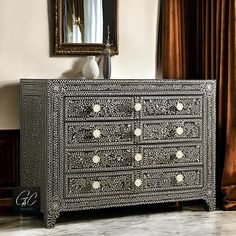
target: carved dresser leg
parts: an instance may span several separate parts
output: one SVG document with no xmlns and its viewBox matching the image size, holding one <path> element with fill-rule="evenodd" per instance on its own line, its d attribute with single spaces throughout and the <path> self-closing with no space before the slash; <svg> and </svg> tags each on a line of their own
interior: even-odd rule
<svg viewBox="0 0 236 236">
<path fill-rule="evenodd" d="M 44 221 L 46 228 L 54 228 L 55 226 L 55 224 L 60 215 L 60 213 L 56 211 L 51 211 L 53 212 L 48 212 L 48 214 L 44 216 Z"/>
<path fill-rule="evenodd" d="M 215 197 L 210 197 L 206 199 L 207 209 L 209 211 L 215 211 L 216 209 L 216 201 Z"/>
</svg>

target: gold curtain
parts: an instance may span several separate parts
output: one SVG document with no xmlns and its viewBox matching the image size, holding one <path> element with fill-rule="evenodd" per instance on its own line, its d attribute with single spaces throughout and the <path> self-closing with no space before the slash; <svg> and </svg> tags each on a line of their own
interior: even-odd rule
<svg viewBox="0 0 236 236">
<path fill-rule="evenodd" d="M 161 41 L 162 65 L 163 77 L 166 79 L 217 79 L 217 99 L 218 103 L 217 108 L 217 195 L 219 203 L 224 203 L 224 208 L 228 210 L 232 209 L 236 209 L 236 103 L 236 95 L 235 58 L 236 52 L 235 37 L 236 0 L 163 0 L 162 16 L 161 23 L 162 34 Z"/>
</svg>

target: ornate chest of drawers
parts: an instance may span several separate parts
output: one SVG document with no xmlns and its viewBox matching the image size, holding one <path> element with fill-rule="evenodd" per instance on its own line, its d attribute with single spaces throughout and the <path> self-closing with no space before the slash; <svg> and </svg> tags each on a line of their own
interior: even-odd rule
<svg viewBox="0 0 236 236">
<path fill-rule="evenodd" d="M 215 82 L 211 81 L 178 80 L 174 81 L 164 80 L 86 80 L 30 80 L 22 79 L 21 84 L 21 186 L 39 186 L 41 190 L 41 210 L 44 214 L 46 226 L 53 227 L 60 212 L 99 208 L 201 199 L 205 200 L 210 210 L 215 210 Z"/>
</svg>

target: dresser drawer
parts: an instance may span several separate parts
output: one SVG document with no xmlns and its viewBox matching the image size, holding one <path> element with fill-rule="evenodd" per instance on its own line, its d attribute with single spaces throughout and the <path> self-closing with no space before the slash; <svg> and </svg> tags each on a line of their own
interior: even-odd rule
<svg viewBox="0 0 236 236">
<path fill-rule="evenodd" d="M 80 197 L 98 196 L 107 195 L 122 194 L 126 194 L 134 192 L 134 173 L 130 171 L 121 171 L 123 172 L 105 173 L 97 173 L 85 174 L 67 175 L 65 179 L 66 180 L 65 184 L 66 186 L 64 194 L 65 198 Z"/>
<path fill-rule="evenodd" d="M 156 97 L 152 96 L 148 96 L 146 97 L 142 97 L 142 100 L 141 105 L 142 103 L 141 117 L 145 119 L 155 119 L 158 117 L 168 118 L 169 117 L 185 117 L 198 118 L 202 117 L 202 111 L 203 97 L 201 96 L 160 96 Z"/>
<path fill-rule="evenodd" d="M 83 145 L 85 144 L 89 145 L 100 144 L 104 145 L 119 144 L 132 144 L 134 141 L 134 134 L 135 126 L 134 122 L 130 121 L 124 122 L 101 122 L 67 123 L 65 125 L 65 141 L 66 145 L 71 146 Z"/>
<path fill-rule="evenodd" d="M 202 139 L 202 132 L 203 127 L 201 119 L 190 119 L 176 120 L 171 120 L 150 121 L 146 121 L 140 122 L 140 129 L 142 130 L 142 134 L 140 137 L 140 142 L 143 143 L 149 143 L 166 142 L 170 141 L 174 142 L 187 141 L 201 141 Z"/>
<path fill-rule="evenodd" d="M 93 171 L 95 172 L 102 171 L 106 171 L 123 170 L 132 169 L 134 165 L 134 159 L 135 153 L 134 146 L 123 146 L 119 147 L 116 146 L 112 147 L 99 147 L 83 148 L 79 148 L 67 149 L 65 152 L 65 167 L 66 173 L 70 173 L 89 172 Z"/>
<path fill-rule="evenodd" d="M 96 97 L 90 96 L 92 97 L 65 97 L 65 121 L 74 121 L 97 120 L 116 120 L 133 119 L 135 110 L 134 105 L 134 97 Z"/>
<path fill-rule="evenodd" d="M 135 165 L 138 169 L 143 167 L 147 168 L 162 167 L 173 167 L 195 165 L 203 165 L 203 154 L 202 145 L 201 143 L 195 144 L 190 144 L 183 143 L 179 144 L 174 144 L 166 145 L 168 144 L 160 145 L 144 145 L 140 146 L 140 152 L 143 158 L 139 161 L 135 161 Z"/>
<path fill-rule="evenodd" d="M 145 170 L 141 172 L 139 177 L 142 182 L 142 184 L 140 187 L 142 192 L 157 191 L 188 189 L 192 188 L 194 189 L 203 187 L 203 168 L 201 167 L 194 167 L 196 168 L 166 169 L 161 169 Z"/>
<path fill-rule="evenodd" d="M 172 144 L 170 145 L 155 145 L 125 146 L 119 147 L 115 146 L 111 147 L 100 147 L 82 148 L 66 149 L 65 154 L 65 172 L 68 173 L 92 172 L 106 171 L 129 170 L 136 168 L 136 169 L 151 168 L 172 166 L 173 167 L 193 165 L 203 165 L 202 156 L 202 144 Z"/>
<path fill-rule="evenodd" d="M 202 167 L 198 167 L 194 168 L 190 168 L 184 169 L 185 168 L 177 169 L 161 169 L 145 170 L 141 172 L 140 177 L 139 177 L 142 182 L 142 185 L 140 187 L 142 192 L 156 191 L 175 190 L 188 189 L 192 188 L 194 189 L 203 187 L 203 171 Z"/>
</svg>

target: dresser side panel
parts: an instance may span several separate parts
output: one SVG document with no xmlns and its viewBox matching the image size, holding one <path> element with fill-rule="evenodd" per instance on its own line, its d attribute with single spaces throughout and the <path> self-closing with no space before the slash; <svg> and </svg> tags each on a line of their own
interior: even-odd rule
<svg viewBox="0 0 236 236">
<path fill-rule="evenodd" d="M 47 173 L 46 170 L 45 161 L 47 158 L 46 150 L 47 150 L 46 142 L 47 138 L 47 111 L 46 107 L 47 101 L 47 86 L 46 81 L 40 80 L 21 80 L 20 88 L 21 126 L 21 143 L 20 178 L 20 185 L 28 187 L 40 187 L 41 207 L 42 211 L 44 211 L 43 203 L 45 198 L 45 181 Z"/>
</svg>

